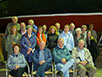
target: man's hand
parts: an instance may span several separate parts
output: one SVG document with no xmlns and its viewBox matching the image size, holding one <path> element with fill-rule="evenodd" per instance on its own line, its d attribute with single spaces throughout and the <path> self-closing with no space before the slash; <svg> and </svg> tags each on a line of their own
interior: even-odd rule
<svg viewBox="0 0 102 77">
<path fill-rule="evenodd" d="M 15 70 L 16 70 L 21 66 L 17 65 L 15 66 Z"/>
<path fill-rule="evenodd" d="M 87 61 L 82 61 L 79 63 L 85 66 L 87 63 Z"/>
<path fill-rule="evenodd" d="M 66 64 L 66 59 L 64 58 L 60 60 L 62 61 L 61 62 L 65 64 Z"/>
<path fill-rule="evenodd" d="M 41 65 L 47 61 L 44 60 L 42 61 L 40 61 L 39 64 Z"/>
</svg>

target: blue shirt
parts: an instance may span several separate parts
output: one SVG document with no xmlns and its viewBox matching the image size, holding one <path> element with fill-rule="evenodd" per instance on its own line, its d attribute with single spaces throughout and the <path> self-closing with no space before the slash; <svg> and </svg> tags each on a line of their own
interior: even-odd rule
<svg viewBox="0 0 102 77">
<path fill-rule="evenodd" d="M 71 51 L 72 51 L 74 47 L 74 41 L 72 33 L 68 32 L 66 35 L 64 32 L 64 30 L 59 37 L 59 38 L 63 38 L 64 40 L 64 46 L 66 46 L 70 52 Z"/>
<path fill-rule="evenodd" d="M 36 25 L 34 23 L 33 28 L 34 30 L 35 28 L 36 32 L 32 31 L 32 33 L 36 35 L 38 29 Z"/>
<path fill-rule="evenodd" d="M 83 61 L 85 61 L 84 49 L 82 49 L 82 50 L 78 48 L 80 60 Z"/>
<path fill-rule="evenodd" d="M 45 60 L 44 54 L 44 50 L 40 51 L 39 52 L 39 62 Z"/>
</svg>

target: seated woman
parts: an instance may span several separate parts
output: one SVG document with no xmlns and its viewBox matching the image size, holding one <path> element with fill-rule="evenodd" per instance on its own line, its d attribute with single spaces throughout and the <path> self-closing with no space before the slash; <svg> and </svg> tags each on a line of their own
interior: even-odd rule
<svg viewBox="0 0 102 77">
<path fill-rule="evenodd" d="M 48 48 L 51 50 L 55 47 L 57 46 L 58 34 L 56 27 L 52 25 L 49 29 L 47 41 Z"/>
<path fill-rule="evenodd" d="M 43 32 L 43 28 L 41 26 L 38 28 L 37 39 L 37 43 L 39 46 L 39 42 L 43 40 L 45 43 L 46 45 L 46 37 L 44 33 Z"/>
<path fill-rule="evenodd" d="M 12 55 L 9 56 L 8 61 L 8 65 L 7 63 L 9 70 L 10 68 L 10 74 L 15 77 L 22 77 L 22 73 L 23 74 L 25 70 L 24 69 L 26 65 L 26 61 L 24 57 L 24 55 L 19 52 L 20 50 L 20 46 L 17 44 L 16 43 L 13 47 L 13 51 L 14 51 Z"/>
<path fill-rule="evenodd" d="M 87 40 L 86 38 L 87 47 L 89 50 L 92 56 L 93 60 L 94 64 L 99 54 L 99 48 L 98 48 L 96 39 L 92 36 L 91 31 L 87 31 Z"/>
<path fill-rule="evenodd" d="M 11 34 L 8 35 L 5 43 L 5 49 L 8 53 L 8 56 L 12 54 L 13 52 L 13 46 L 12 48 L 13 44 L 20 44 L 21 36 L 18 32 L 17 29 L 16 25 L 13 25 L 11 28 Z"/>
</svg>

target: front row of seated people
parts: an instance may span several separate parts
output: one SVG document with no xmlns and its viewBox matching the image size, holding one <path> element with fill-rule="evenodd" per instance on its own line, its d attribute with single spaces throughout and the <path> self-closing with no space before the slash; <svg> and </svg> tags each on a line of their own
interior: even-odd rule
<svg viewBox="0 0 102 77">
<path fill-rule="evenodd" d="M 88 77 L 94 77 L 94 75 L 96 72 L 96 68 L 93 63 L 92 58 L 88 49 L 86 48 L 84 48 L 84 40 L 79 40 L 78 45 L 78 47 L 75 47 L 72 51 L 72 56 L 66 46 L 64 46 L 64 40 L 63 38 L 59 38 L 58 41 L 57 45 L 53 50 L 53 52 L 51 56 L 51 51 L 47 48 L 45 48 L 45 43 L 44 41 L 40 41 L 39 45 L 39 49 L 35 50 L 35 52 L 29 57 L 32 57 L 32 60 L 34 64 L 34 71 L 37 70 L 36 77 L 45 77 L 45 71 L 46 71 L 51 67 L 51 63 L 53 59 L 56 65 L 56 68 L 59 72 L 58 71 L 59 75 L 63 74 L 64 76 L 65 77 L 69 77 L 69 68 L 74 64 L 72 63 L 76 63 L 76 68 L 78 69 L 78 73 L 80 76 L 81 77 L 85 77 L 86 71 L 88 72 Z M 20 50 L 19 45 L 15 44 L 13 47 L 13 51 L 14 51 L 12 55 L 9 56 L 8 61 L 8 66 L 10 70 L 10 74 L 14 76 L 15 77 L 22 77 L 23 72 L 24 73 L 26 65 L 26 60 L 23 55 L 19 52 Z M 53 58 L 52 56 L 53 54 Z"/>
</svg>

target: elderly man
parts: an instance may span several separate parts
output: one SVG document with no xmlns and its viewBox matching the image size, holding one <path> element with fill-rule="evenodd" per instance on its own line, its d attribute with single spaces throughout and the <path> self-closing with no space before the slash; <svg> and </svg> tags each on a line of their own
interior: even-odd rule
<svg viewBox="0 0 102 77">
<path fill-rule="evenodd" d="M 64 30 L 59 37 L 59 38 L 63 38 L 64 40 L 64 46 L 66 46 L 70 52 L 71 54 L 74 47 L 74 39 L 72 33 L 69 32 L 70 25 L 69 27 L 69 25 L 65 25 L 64 28 Z"/>
<path fill-rule="evenodd" d="M 96 67 L 95 69 L 92 59 L 92 57 L 88 49 L 86 48 L 84 48 L 84 40 L 79 40 L 78 45 L 78 47 L 74 48 L 72 52 L 73 52 L 72 55 L 72 56 L 75 60 L 77 64 L 78 74 L 79 72 L 80 77 L 85 77 L 86 72 L 88 69 L 88 77 L 93 77 L 96 71 Z"/>
<path fill-rule="evenodd" d="M 7 37 L 10 33 L 11 35 L 10 29 L 11 31 L 11 26 L 14 25 L 16 25 L 18 31 L 19 29 L 20 31 L 20 24 L 16 22 L 18 22 L 18 17 L 14 16 L 12 18 L 12 22 L 8 23 L 8 24 L 5 31 L 5 36 Z"/>
<path fill-rule="evenodd" d="M 63 38 L 59 38 L 58 40 L 58 44 L 57 47 L 54 48 L 53 51 L 54 60 L 56 65 L 56 67 L 59 72 L 58 73 L 59 75 L 64 74 L 64 77 L 69 77 L 69 68 L 73 65 L 74 61 L 74 59 L 71 59 L 71 56 L 69 51 L 65 45 L 64 47 L 64 39 Z"/>
<path fill-rule="evenodd" d="M 52 58 L 51 53 L 49 49 L 45 48 L 45 42 L 44 41 L 40 41 L 39 45 L 39 49 L 35 51 L 32 57 L 33 58 L 34 66 L 34 71 L 37 70 L 36 77 L 40 77 L 38 76 L 42 77 L 45 77 L 45 71 L 49 69 L 51 66 Z"/>
</svg>

